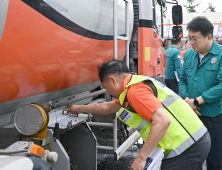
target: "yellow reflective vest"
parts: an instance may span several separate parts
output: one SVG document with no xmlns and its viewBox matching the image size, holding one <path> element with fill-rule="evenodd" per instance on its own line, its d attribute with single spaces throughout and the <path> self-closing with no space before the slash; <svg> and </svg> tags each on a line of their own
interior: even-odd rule
<svg viewBox="0 0 222 170">
<path fill-rule="evenodd" d="M 151 122 L 148 121 L 135 112 L 135 110 L 129 105 L 124 108 L 123 104 L 125 100 L 129 86 L 142 82 L 150 86 L 154 92 L 157 98 L 160 100 L 164 107 L 164 109 L 171 121 L 171 123 L 164 137 L 162 138 L 157 147 L 163 148 L 165 150 L 164 154 L 165 154 L 164 160 L 165 159 L 171 158 L 179 155 L 195 143 L 207 132 L 206 128 L 195 113 L 186 102 L 175 93 L 164 85 L 152 78 L 145 76 L 133 75 L 131 78 L 124 91 L 120 94 L 119 99 L 120 106 L 119 113 L 119 117 L 121 121 L 130 126 L 138 130 L 142 138 L 145 142 L 149 135 L 151 126 Z"/>
</svg>

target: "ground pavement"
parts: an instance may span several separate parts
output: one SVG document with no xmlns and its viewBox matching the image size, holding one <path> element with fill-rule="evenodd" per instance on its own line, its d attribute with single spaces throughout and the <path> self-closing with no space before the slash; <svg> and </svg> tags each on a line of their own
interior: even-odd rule
<svg viewBox="0 0 222 170">
<path fill-rule="evenodd" d="M 114 160 L 114 156 L 111 154 L 98 154 L 97 157 L 97 170 L 131 170 L 130 166 L 136 158 L 138 155 L 140 151 L 140 149 L 142 145 L 137 145 L 135 148 L 135 146 L 124 154 L 118 161 Z M 206 163 L 204 163 L 203 168 L 203 170 L 207 170 L 206 167 Z"/>
</svg>

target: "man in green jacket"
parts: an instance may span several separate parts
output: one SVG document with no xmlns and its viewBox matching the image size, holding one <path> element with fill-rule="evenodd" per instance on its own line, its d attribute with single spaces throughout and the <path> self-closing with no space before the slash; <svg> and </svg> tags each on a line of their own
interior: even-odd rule
<svg viewBox="0 0 222 170">
<path fill-rule="evenodd" d="M 222 170 L 222 103 L 222 46 L 212 39 L 213 35 L 213 26 L 211 22 L 205 17 L 195 17 L 187 26 L 189 41 L 191 42 L 192 48 L 187 51 L 184 56 L 184 64 L 181 70 L 180 80 L 179 85 L 179 89 L 181 97 L 185 100 L 196 113 L 202 121 L 207 128 L 210 134 L 211 138 L 211 149 L 208 156 L 207 161 L 207 170 Z"/>
<path fill-rule="evenodd" d="M 181 55 L 179 50 L 180 48 L 180 39 L 172 39 L 171 42 L 172 42 L 172 46 L 167 50 L 166 51 L 166 69 L 164 75 L 165 73 L 165 80 L 166 86 L 172 90 L 176 93 L 179 94 L 179 90 L 178 83 L 180 73 L 181 65 Z"/>
</svg>

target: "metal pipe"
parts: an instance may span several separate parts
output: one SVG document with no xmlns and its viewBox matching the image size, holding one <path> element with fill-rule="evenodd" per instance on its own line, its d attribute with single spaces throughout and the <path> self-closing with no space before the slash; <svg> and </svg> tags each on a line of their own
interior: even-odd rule
<svg viewBox="0 0 222 170">
<path fill-rule="evenodd" d="M 117 39 L 117 35 L 118 37 L 117 32 L 117 13 L 116 15 L 117 9 L 117 0 L 113 0 L 113 38 L 114 52 L 113 50 L 114 59 L 118 59 L 118 55 L 117 50 L 118 52 Z"/>
<path fill-rule="evenodd" d="M 112 123 L 107 123 L 93 122 L 88 122 L 86 123 L 90 126 L 97 126 L 108 127 L 112 127 L 115 125 Z"/>
<path fill-rule="evenodd" d="M 114 147 L 104 146 L 97 146 L 97 149 L 106 150 L 112 150 L 110 151 L 114 150 Z"/>
<path fill-rule="evenodd" d="M 163 14 L 164 16 L 163 11 L 163 6 L 161 4 L 161 37 L 163 40 L 164 34 L 163 36 L 164 32 L 164 28 L 163 17 L 164 17 Z"/>
<path fill-rule="evenodd" d="M 117 149 L 117 115 L 116 117 L 117 113 L 114 113 L 113 126 L 113 132 L 114 146 L 114 151 L 118 150 Z"/>
<path fill-rule="evenodd" d="M 135 131 L 124 143 L 120 146 L 119 147 L 115 152 L 114 154 L 115 160 L 119 160 L 121 157 L 125 152 L 126 151 L 140 138 L 140 133 L 137 131 Z"/>
<path fill-rule="evenodd" d="M 104 93 L 107 92 L 104 88 L 103 90 L 100 90 L 86 95 L 74 98 L 64 102 L 58 103 L 52 103 L 52 109 L 53 109 L 66 105 L 70 105 L 68 104 L 73 103 L 77 101 L 78 101 L 91 97 L 99 95 Z"/>
<path fill-rule="evenodd" d="M 129 1 L 127 0 L 125 0 L 125 27 L 126 37 L 128 37 L 128 40 L 126 40 L 126 64 L 128 67 L 129 69 L 129 40 L 130 42 L 129 33 Z"/>
</svg>

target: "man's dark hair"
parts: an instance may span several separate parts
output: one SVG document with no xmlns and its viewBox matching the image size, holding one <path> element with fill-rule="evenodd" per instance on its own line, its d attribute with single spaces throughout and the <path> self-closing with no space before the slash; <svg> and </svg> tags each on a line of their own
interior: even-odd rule
<svg viewBox="0 0 222 170">
<path fill-rule="evenodd" d="M 100 66 L 97 67 L 99 76 L 100 77 L 100 81 L 103 82 L 107 76 L 111 74 L 115 74 L 119 75 L 123 73 L 130 73 L 130 72 L 126 64 L 125 63 L 125 62 L 118 60 L 112 59 L 114 60 L 109 60 L 108 62 L 104 63 Z"/>
<path fill-rule="evenodd" d="M 210 34 L 211 34 L 213 38 L 213 30 L 214 28 L 211 22 L 204 16 L 199 16 L 194 18 L 188 23 L 187 28 L 187 30 L 192 30 L 190 31 L 199 32 L 199 30 L 204 37 L 205 37 Z"/>
<path fill-rule="evenodd" d="M 175 45 L 176 45 L 182 40 L 180 39 L 173 38 L 172 40 L 171 38 L 171 43 Z"/>
</svg>

